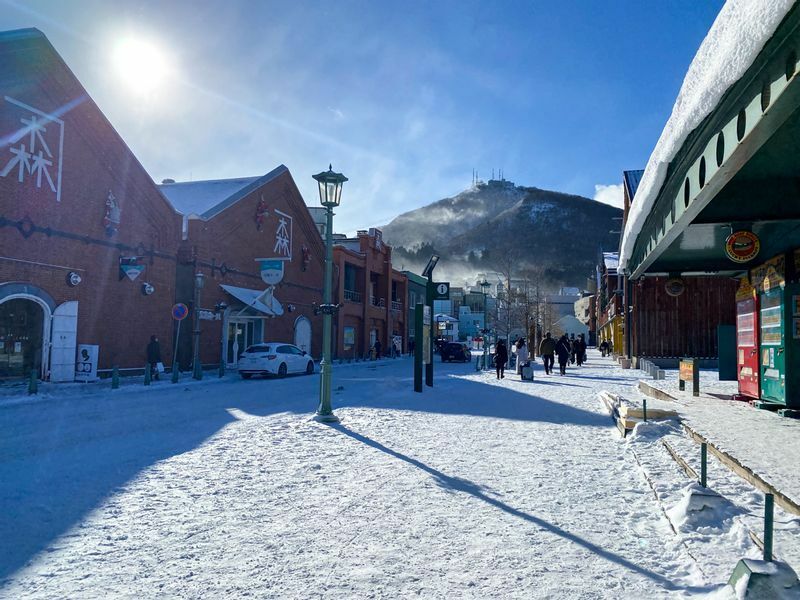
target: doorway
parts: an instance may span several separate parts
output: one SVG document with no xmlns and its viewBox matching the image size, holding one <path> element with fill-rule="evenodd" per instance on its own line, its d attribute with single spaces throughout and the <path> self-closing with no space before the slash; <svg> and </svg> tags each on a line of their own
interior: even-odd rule
<svg viewBox="0 0 800 600">
<path fill-rule="evenodd" d="M 239 318 L 230 318 L 227 323 L 226 336 L 226 358 L 227 366 L 231 368 L 236 368 L 238 364 L 238 358 L 248 347 L 255 343 L 263 341 L 263 324 L 261 319 Z"/>
<path fill-rule="evenodd" d="M 311 343 L 312 331 L 311 324 L 308 318 L 301 316 L 296 320 L 294 330 L 294 345 L 306 352 L 310 354 L 311 352 Z"/>
<path fill-rule="evenodd" d="M 30 299 L 14 298 L 0 304 L 0 344 L 2 344 L 2 353 L 0 353 L 0 377 L 23 377 L 28 375 L 33 368 L 41 374 L 45 325 L 45 312 L 41 305 Z"/>
</svg>

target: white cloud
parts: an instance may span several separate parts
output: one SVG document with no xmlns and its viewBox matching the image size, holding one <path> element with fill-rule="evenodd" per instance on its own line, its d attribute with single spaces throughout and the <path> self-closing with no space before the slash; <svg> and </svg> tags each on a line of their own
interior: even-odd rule
<svg viewBox="0 0 800 600">
<path fill-rule="evenodd" d="M 623 185 L 621 184 L 609 184 L 611 185 L 595 184 L 595 190 L 594 199 L 599 202 L 618 208 L 623 208 L 624 197 L 623 196 Z"/>
</svg>

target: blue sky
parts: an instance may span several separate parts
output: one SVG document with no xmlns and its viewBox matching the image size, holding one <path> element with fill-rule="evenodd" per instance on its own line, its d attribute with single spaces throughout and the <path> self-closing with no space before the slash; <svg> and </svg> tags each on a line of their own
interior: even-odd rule
<svg viewBox="0 0 800 600">
<path fill-rule="evenodd" d="M 0 0 L 2 30 L 36 26 L 48 37 L 156 181 L 223 178 L 263 174 L 282 163 L 288 166 L 308 203 L 318 202 L 312 174 L 332 165 L 348 177 L 335 229 L 348 232 L 385 223 L 398 214 L 468 188 L 474 167 L 484 180 L 497 168 L 516 183 L 594 197 L 600 186 L 619 185 L 622 170 L 643 168 L 667 118 L 687 68 L 722 4 L 720 0 L 497 2 L 414 2 L 354 1 L 333 2 L 90 0 L 34 0 L 27 2 Z M 122 39 L 146 41 L 162 58 L 167 75 L 146 92 L 134 85 L 115 57 Z M 600 188 L 604 199 L 615 197 L 615 188 Z"/>
</svg>

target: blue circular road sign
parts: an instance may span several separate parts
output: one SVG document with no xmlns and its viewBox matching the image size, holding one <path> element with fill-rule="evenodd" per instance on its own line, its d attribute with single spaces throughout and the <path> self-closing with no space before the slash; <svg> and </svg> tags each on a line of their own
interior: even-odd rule
<svg viewBox="0 0 800 600">
<path fill-rule="evenodd" d="M 174 320 L 180 321 L 184 319 L 188 316 L 189 312 L 188 306 L 182 303 L 178 303 L 173 305 L 172 310 L 172 315 Z"/>
</svg>

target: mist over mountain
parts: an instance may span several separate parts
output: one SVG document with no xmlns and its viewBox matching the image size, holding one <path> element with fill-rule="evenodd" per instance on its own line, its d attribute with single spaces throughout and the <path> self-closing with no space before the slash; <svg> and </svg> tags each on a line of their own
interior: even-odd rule
<svg viewBox="0 0 800 600">
<path fill-rule="evenodd" d="M 585 197 L 530 187 L 517 186 L 508 181 L 482 182 L 456 195 L 400 215 L 383 228 L 384 239 L 394 247 L 394 266 L 420 272 L 433 252 L 442 256 L 436 271 L 436 279 L 449 278 L 455 286 L 474 279 L 477 273 L 489 271 L 507 272 L 510 267 L 513 279 L 533 273 L 551 287 L 567 286 L 584 287 L 595 267 L 599 249 L 610 251 L 617 249 L 619 237 L 621 210 Z"/>
</svg>

